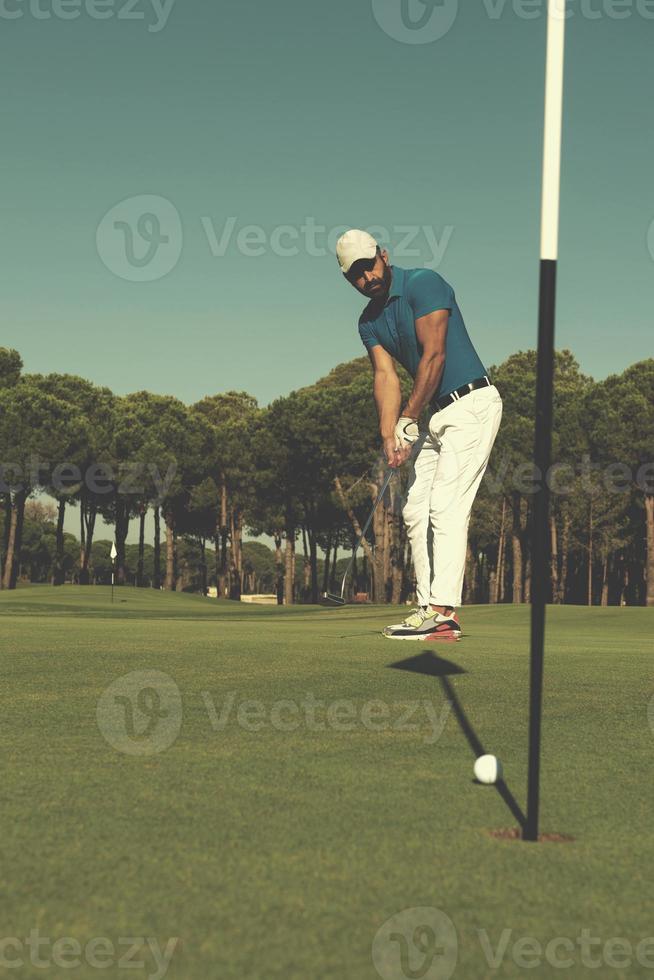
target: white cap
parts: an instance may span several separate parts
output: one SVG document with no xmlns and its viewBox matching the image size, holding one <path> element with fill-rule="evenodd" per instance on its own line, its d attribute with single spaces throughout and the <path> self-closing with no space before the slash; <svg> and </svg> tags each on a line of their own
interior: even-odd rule
<svg viewBox="0 0 654 980">
<path fill-rule="evenodd" d="M 336 247 L 336 255 L 343 274 L 346 274 L 354 263 L 362 259 L 370 259 L 376 256 L 378 245 L 374 238 L 365 231 L 354 229 L 345 233 L 338 241 Z"/>
</svg>

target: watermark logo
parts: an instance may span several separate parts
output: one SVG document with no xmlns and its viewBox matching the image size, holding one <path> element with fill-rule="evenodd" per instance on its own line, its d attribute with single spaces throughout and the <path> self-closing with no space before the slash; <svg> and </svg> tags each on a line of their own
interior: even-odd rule
<svg viewBox="0 0 654 980">
<path fill-rule="evenodd" d="M 83 484 L 93 494 L 147 495 L 160 502 L 164 499 L 171 487 L 177 472 L 177 463 L 174 459 L 169 464 L 166 474 L 163 478 L 157 464 L 139 460 L 125 460 L 116 467 L 104 462 L 93 462 L 82 471 L 76 464 L 64 461 L 55 464 L 32 453 L 29 458 L 19 462 L 0 461 L 0 493 L 19 492 L 26 488 L 31 489 L 48 485 L 61 494 L 76 494 Z"/>
<path fill-rule="evenodd" d="M 113 682 L 102 694 L 97 705 L 97 723 L 102 735 L 111 746 L 122 753 L 135 756 L 150 756 L 164 751 L 174 742 L 180 731 L 182 720 L 182 703 L 179 689 L 171 676 L 159 671 L 134 671 Z"/>
<path fill-rule="evenodd" d="M 452 711 L 452 703 L 448 700 L 439 705 L 426 700 L 389 703 L 377 699 L 360 703 L 351 699 L 322 701 L 309 691 L 300 700 L 284 699 L 266 704 L 259 700 L 240 699 L 236 690 L 216 699 L 208 690 L 200 694 L 208 722 L 207 733 L 220 734 L 237 728 L 246 733 L 256 735 L 264 730 L 287 734 L 302 730 L 312 733 L 329 733 L 335 736 L 361 729 L 376 735 L 390 732 L 413 737 L 430 746 L 436 745 L 442 735 Z M 109 744 L 119 751 L 131 755 L 148 756 L 162 752 L 173 744 L 180 731 L 183 713 L 181 692 L 171 676 L 158 671 L 136 671 L 120 677 L 103 692 L 97 706 L 98 727 Z"/>
<path fill-rule="evenodd" d="M 647 244 L 650 255 L 654 261 L 654 221 L 653 219 L 648 228 L 647 237 Z"/>
<path fill-rule="evenodd" d="M 581 928 L 576 936 L 537 937 L 518 933 L 508 926 L 498 933 L 482 928 L 475 929 L 467 945 L 467 952 L 474 951 L 478 962 L 478 975 L 498 975 L 508 963 L 522 970 L 553 969 L 557 971 L 572 971 L 570 975 L 579 977 L 581 969 L 596 970 L 603 967 L 623 971 L 637 964 L 648 970 L 654 969 L 654 936 L 632 939 L 616 936 L 605 939 L 586 927 Z M 382 980 L 449 980 L 455 972 L 458 955 L 458 939 L 455 924 L 442 910 L 425 907 L 406 909 L 389 918 L 376 933 L 372 946 L 373 963 Z"/>
<path fill-rule="evenodd" d="M 309 691 L 301 700 L 283 699 L 267 705 L 260 701 L 238 699 L 237 692 L 231 691 L 221 700 L 216 700 L 207 690 L 201 694 L 213 732 L 222 732 L 234 724 L 246 732 L 257 733 L 265 729 L 288 733 L 304 730 L 310 732 L 348 733 L 360 728 L 373 733 L 391 732 L 414 735 L 421 738 L 424 745 L 435 745 L 442 735 L 452 710 L 452 703 L 447 701 L 440 707 L 427 700 L 391 704 L 380 700 L 366 701 L 360 705 L 350 698 L 326 702 L 317 698 Z"/>
<path fill-rule="evenodd" d="M 630 969 L 634 964 L 634 958 L 641 967 L 653 969 L 654 937 L 646 937 L 635 943 L 623 937 L 611 937 L 605 940 L 599 936 L 594 936 L 590 928 L 582 928 L 576 937 L 556 936 L 546 941 L 542 941 L 533 936 L 515 934 L 512 928 L 505 928 L 497 938 L 484 929 L 477 930 L 477 939 L 488 967 L 494 972 L 500 970 L 509 958 L 520 970 L 532 970 L 549 967 L 554 970 L 574 970 L 574 976 L 579 976 L 582 966 L 586 970 L 597 970 L 604 966 L 619 971 Z"/>
<path fill-rule="evenodd" d="M 393 39 L 406 44 L 429 44 L 439 40 L 449 33 L 455 22 L 458 14 L 458 0 L 372 0 L 373 14 L 380 28 Z M 566 0 L 557 0 L 551 7 L 554 18 L 567 20 L 577 17 L 590 21 L 605 19 L 622 20 L 637 16 L 650 21 L 654 18 L 654 0 Z M 481 9 L 490 21 L 498 21 L 508 15 L 526 21 L 544 19 L 548 12 L 548 0 L 482 0 Z"/>
<path fill-rule="evenodd" d="M 92 20 L 101 21 L 112 19 L 119 21 L 136 21 L 147 22 L 148 33 L 157 33 L 165 28 L 175 0 L 14 0 L 10 3 L 5 0 L 0 0 L 0 19 L 9 20 L 16 20 L 31 16 L 35 20 L 41 21 L 54 19 L 65 21 L 76 20 L 83 16 Z"/>
<path fill-rule="evenodd" d="M 654 0 L 556 0 L 551 9 L 554 18 L 560 20 L 570 20 L 578 16 L 589 21 L 596 21 L 601 19 L 624 20 L 636 15 L 648 20 L 654 19 Z M 548 12 L 548 0 L 483 0 L 483 5 L 490 20 L 499 20 L 508 12 L 522 20 L 529 21 L 546 17 Z"/>
<path fill-rule="evenodd" d="M 181 219 L 179 213 L 173 204 L 165 198 L 154 195 L 140 195 L 123 200 L 110 209 L 100 222 L 96 234 L 96 244 L 98 253 L 105 266 L 118 277 L 131 282 L 149 282 L 163 278 L 176 266 L 182 252 L 183 234 Z"/>
<path fill-rule="evenodd" d="M 249 258 L 259 258 L 269 253 L 282 258 L 295 258 L 301 254 L 318 258 L 335 255 L 337 242 L 340 236 L 349 229 L 347 225 L 331 227 L 318 223 L 313 216 L 306 216 L 303 223 L 297 226 L 287 224 L 277 225 L 269 232 L 261 226 L 252 224 L 239 226 L 237 216 L 229 216 L 221 226 L 210 216 L 205 215 L 200 219 L 212 257 L 223 258 L 231 248 L 235 248 L 239 255 Z M 379 225 L 366 228 L 382 248 L 390 248 L 394 257 L 402 259 L 422 259 L 428 266 L 436 268 L 441 262 L 455 230 L 453 225 L 446 225 L 439 229 L 426 225 L 396 225 L 391 228 Z"/>
<path fill-rule="evenodd" d="M 375 935 L 372 946 L 372 960 L 376 970 L 382 980 L 449 980 L 455 971 L 458 957 L 458 938 L 454 923 L 443 911 L 432 907 L 417 907 L 404 910 L 394 915 L 383 924 Z"/>
<path fill-rule="evenodd" d="M 103 216 L 96 233 L 97 251 L 104 264 L 112 273 L 128 281 L 148 282 L 160 279 L 174 268 L 181 256 L 185 238 L 179 213 L 172 202 L 154 195 L 142 195 L 125 199 Z M 209 215 L 199 217 L 199 227 L 194 219 L 186 220 L 191 233 L 201 231 L 211 257 L 220 259 L 234 252 L 243 257 L 257 259 L 267 255 L 293 259 L 303 255 L 313 258 L 335 257 L 337 240 L 349 227 L 344 225 L 330 227 L 307 215 L 300 225 L 280 224 L 269 229 L 253 224 L 241 224 L 237 216 L 232 215 L 221 221 Z M 434 269 L 439 267 L 450 244 L 455 230 L 452 224 L 438 228 L 428 225 L 396 225 L 390 228 L 380 225 L 366 229 L 377 239 L 380 247 L 390 249 L 394 259 L 415 261 Z"/>
<path fill-rule="evenodd" d="M 372 0 L 372 8 L 375 19 L 383 31 L 391 38 L 405 44 L 430 44 L 444 37 L 454 25 L 458 12 L 458 0 Z"/>
<path fill-rule="evenodd" d="M 56 968 L 59 975 L 61 970 L 75 970 L 84 965 L 101 971 L 113 968 L 113 975 L 118 976 L 117 970 L 142 970 L 140 975 L 148 980 L 162 980 L 167 975 L 173 956 L 180 947 L 179 937 L 171 937 L 164 945 L 155 937 L 119 937 L 115 940 L 105 936 L 95 936 L 84 942 L 73 936 L 63 936 L 55 939 L 42 935 L 38 927 L 31 929 L 27 936 L 0 936 L 0 967 L 9 970 L 17 970 L 30 965 L 37 970 L 46 970 Z"/>
</svg>

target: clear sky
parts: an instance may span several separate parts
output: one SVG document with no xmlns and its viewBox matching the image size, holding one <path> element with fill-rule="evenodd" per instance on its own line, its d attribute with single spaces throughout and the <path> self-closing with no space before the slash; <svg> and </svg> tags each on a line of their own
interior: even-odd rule
<svg viewBox="0 0 654 980">
<path fill-rule="evenodd" d="M 263 403 L 323 376 L 333 365 L 364 353 L 355 327 L 361 300 L 341 278 L 327 244 L 327 231 L 347 226 L 387 229 L 391 258 L 404 267 L 431 265 L 453 284 L 471 335 L 487 364 L 535 344 L 545 37 L 545 0 L 428 0 L 330 0 L 326 3 L 225 0 L 82 0 L 0 0 L 0 65 L 2 118 L 2 235 L 0 241 L 2 345 L 18 348 L 28 371 L 78 373 L 121 394 L 143 388 L 175 395 L 188 402 L 228 388 L 248 390 Z M 560 268 L 557 345 L 572 348 L 585 370 L 599 378 L 652 354 L 654 172 L 654 2 L 648 0 L 569 0 Z"/>
</svg>

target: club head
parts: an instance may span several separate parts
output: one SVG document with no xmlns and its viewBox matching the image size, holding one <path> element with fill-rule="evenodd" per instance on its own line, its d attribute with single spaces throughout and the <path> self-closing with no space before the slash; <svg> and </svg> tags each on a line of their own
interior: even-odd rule
<svg viewBox="0 0 654 980">
<path fill-rule="evenodd" d="M 342 606 L 346 603 L 345 599 L 341 596 L 339 596 L 326 592 L 322 594 L 322 599 L 333 604 Z"/>
</svg>

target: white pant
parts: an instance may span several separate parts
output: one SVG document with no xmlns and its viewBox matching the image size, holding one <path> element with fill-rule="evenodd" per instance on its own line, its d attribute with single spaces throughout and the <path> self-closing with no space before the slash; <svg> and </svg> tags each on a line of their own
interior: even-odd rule
<svg viewBox="0 0 654 980">
<path fill-rule="evenodd" d="M 496 386 L 490 386 L 472 392 L 431 416 L 429 423 L 429 433 L 415 461 L 403 510 L 403 514 L 411 546 L 417 581 L 417 604 L 424 606 L 429 604 L 456 607 L 461 605 L 467 546 L 468 530 L 472 506 L 487 466 L 502 417 L 502 401 Z M 433 529 L 433 546 L 431 567 L 428 543 L 429 523 Z"/>
</svg>

